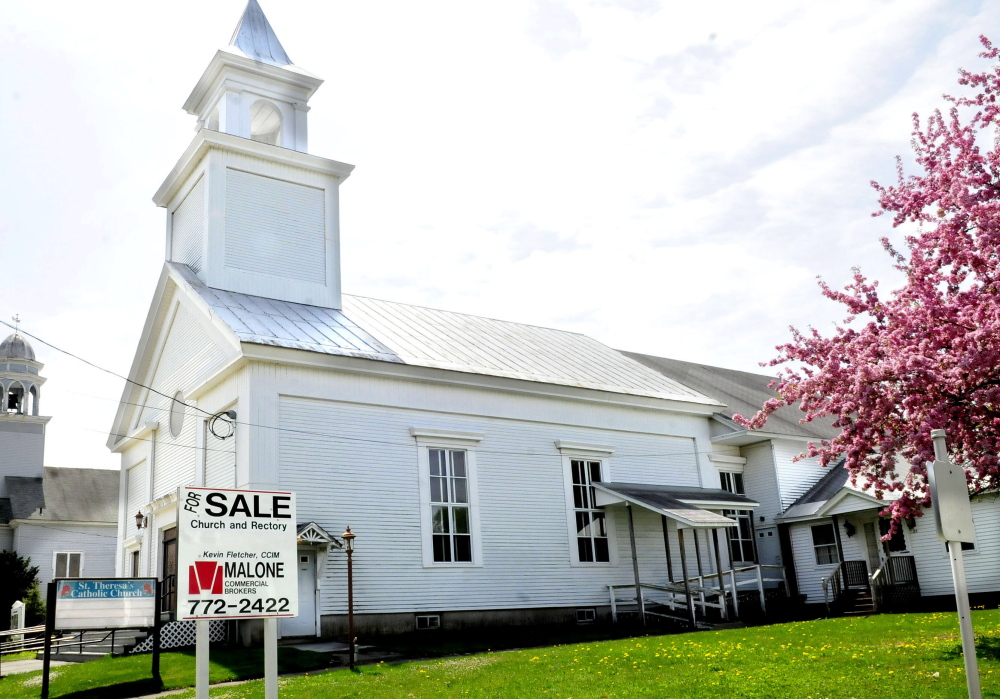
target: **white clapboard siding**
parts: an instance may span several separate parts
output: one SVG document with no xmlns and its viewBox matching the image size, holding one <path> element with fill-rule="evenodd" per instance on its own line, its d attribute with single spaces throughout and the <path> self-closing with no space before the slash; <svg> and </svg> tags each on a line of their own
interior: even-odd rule
<svg viewBox="0 0 1000 699">
<path fill-rule="evenodd" d="M 226 172 L 226 214 L 225 267 L 320 284 L 326 283 L 326 271 L 325 190 L 228 168 Z"/>
<path fill-rule="evenodd" d="M 201 272 L 203 261 L 204 235 L 205 180 L 204 176 L 192 189 L 184 200 L 172 214 L 171 237 L 171 260 L 186 264 L 196 273 Z"/>
<path fill-rule="evenodd" d="M 206 439 L 205 470 L 205 486 L 217 488 L 233 488 L 236 484 L 236 456 L 235 451 L 236 439 L 231 437 L 225 440 L 220 440 L 208 432 Z"/>
<path fill-rule="evenodd" d="M 135 524 L 135 514 L 148 503 L 147 479 L 148 475 L 148 463 L 144 460 L 126 470 L 126 495 L 127 499 L 125 517 L 125 539 L 139 534 Z"/>
<path fill-rule="evenodd" d="M 994 592 L 1000 589 L 1000 503 L 994 494 L 973 499 L 972 507 L 977 539 L 975 551 L 963 551 L 968 585 L 970 593 Z M 910 552 L 914 555 L 922 596 L 954 595 L 950 560 L 943 542 L 938 539 L 932 513 L 928 509 L 921 518 L 917 518 L 915 531 L 904 527 Z"/>
<path fill-rule="evenodd" d="M 148 392 L 142 419 L 159 421 L 160 425 L 155 437 L 155 454 L 153 468 L 153 498 L 158 498 L 182 485 L 193 481 L 196 461 L 195 436 L 196 423 L 203 414 L 194 407 L 187 407 L 181 434 L 177 437 L 172 436 L 169 428 L 171 399 L 179 389 L 183 391 L 197 379 L 222 362 L 225 356 L 195 317 L 183 305 L 178 307 L 150 384 L 158 393 Z"/>
<path fill-rule="evenodd" d="M 7 425 L 4 430 L 0 432 L 0 452 L 3 456 L 3 476 L 42 477 L 43 463 L 44 434 L 42 425 L 30 425 L 17 425 L 18 431 L 13 425 Z M 7 497 L 8 493 L 4 479 L 0 476 L 0 497 Z"/>
<path fill-rule="evenodd" d="M 820 521 L 791 525 L 789 531 L 796 571 L 799 593 L 806 595 L 806 603 L 823 603 L 822 580 L 834 571 L 836 564 L 817 565 L 812 537 L 811 526 L 833 522 L 830 520 L 820 520 Z"/>
<path fill-rule="evenodd" d="M 806 444 L 802 442 L 776 439 L 772 440 L 776 469 L 780 491 L 782 511 L 786 509 L 827 473 L 828 469 L 820 466 L 817 458 L 805 458 L 793 462 L 793 458 L 806 450 Z"/>
<path fill-rule="evenodd" d="M 467 416 L 283 396 L 280 401 L 280 486 L 298 492 L 299 522 L 314 520 L 331 532 L 341 532 L 348 523 L 357 533 L 356 599 L 361 611 L 394 612 L 606 604 L 608 583 L 631 583 L 632 573 L 625 508 L 610 507 L 618 565 L 571 566 L 562 457 L 553 445 L 556 439 L 615 445 L 617 453 L 654 456 L 613 456 L 606 461 L 610 480 L 685 485 L 699 484 L 693 439 L 483 417 Z M 476 452 L 483 567 L 423 568 L 422 561 L 417 447 L 407 430 L 415 426 L 483 433 Z M 666 568 L 659 516 L 635 510 L 641 575 L 664 581 Z M 328 565 L 322 603 L 322 613 L 342 613 L 343 556 L 333 554 Z M 324 433 L 345 435 L 347 439 L 326 437 Z"/>
<path fill-rule="evenodd" d="M 775 517 L 783 511 L 782 503 L 780 497 L 771 442 L 764 442 L 746 446 L 741 449 L 741 455 L 747 459 L 743 469 L 744 485 L 748 496 L 761 504 L 755 512 L 755 526 L 760 527 L 773 526 Z M 765 518 L 763 522 L 759 520 L 760 515 Z"/>
<path fill-rule="evenodd" d="M 39 567 L 38 577 L 42 589 L 54 576 L 54 552 L 83 552 L 83 577 L 115 577 L 115 566 L 117 525 L 81 525 L 58 522 L 51 525 L 21 523 L 18 528 L 17 549 L 19 555 L 29 557 L 33 564 Z"/>
</svg>

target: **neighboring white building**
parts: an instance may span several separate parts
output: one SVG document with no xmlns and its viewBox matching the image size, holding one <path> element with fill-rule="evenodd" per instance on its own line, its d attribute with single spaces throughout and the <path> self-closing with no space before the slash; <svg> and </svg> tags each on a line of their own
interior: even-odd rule
<svg viewBox="0 0 1000 699">
<path fill-rule="evenodd" d="M 741 473 L 746 495 L 760 503 L 753 524 L 759 562 L 784 564 L 792 594 L 803 596 L 806 604 L 819 605 L 834 601 L 834 587 L 839 586 L 839 608 L 871 609 L 873 595 L 883 609 L 902 609 L 929 597 L 941 597 L 946 605 L 954 591 L 946 545 L 938 539 L 930 510 L 908 522 L 887 542 L 880 539 L 889 531 L 888 520 L 878 515 L 889 503 L 850 483 L 841 462 L 824 470 L 815 459 L 791 460 L 806 450 L 807 442 L 833 438 L 838 432 L 826 422 L 800 423 L 801 412 L 793 407 L 782 408 L 770 417 L 764 430 L 748 431 L 730 421 L 735 412 L 750 417 L 775 393 L 768 387 L 772 377 L 631 353 L 625 354 L 727 406 L 716 416 L 711 439 L 715 450 L 728 449 L 729 457 L 711 456 L 721 469 Z M 996 493 L 973 497 L 972 508 L 978 538 L 975 545 L 964 544 L 967 576 L 970 594 L 1000 594 L 1000 504 Z"/>
<path fill-rule="evenodd" d="M 340 287 L 338 191 L 353 167 L 307 153 L 308 100 L 322 81 L 292 64 L 255 0 L 251 0 L 230 45 L 218 51 L 184 106 L 199 121 L 197 134 L 153 199 L 167 210 L 167 256 L 107 446 L 122 457 L 118 571 L 176 580 L 176 490 L 183 485 L 294 490 L 299 500 L 300 617 L 282 622 L 283 635 L 317 635 L 341 630 L 346 609 L 345 560 L 330 544 L 349 524 L 357 534 L 354 595 L 364 631 L 405 631 L 421 623 L 454 628 L 472 624 L 588 619 L 609 609 L 609 585 L 661 584 L 731 566 L 726 534 L 755 508 L 752 499 L 720 487 L 720 471 L 733 472 L 735 447 L 713 444 L 721 403 L 584 335 L 343 294 Z M 134 514 L 143 513 L 149 526 L 136 530 Z M 235 427 L 221 413 L 236 411 Z"/>
<path fill-rule="evenodd" d="M 0 343 L 0 442 L 0 549 L 13 550 L 39 568 L 39 579 L 43 586 L 54 577 L 113 576 L 115 572 L 118 472 L 94 469 L 43 467 L 45 428 L 51 417 L 39 415 L 41 388 L 45 380 L 39 373 L 44 365 L 36 360 L 32 346 L 16 332 Z"/>
</svg>

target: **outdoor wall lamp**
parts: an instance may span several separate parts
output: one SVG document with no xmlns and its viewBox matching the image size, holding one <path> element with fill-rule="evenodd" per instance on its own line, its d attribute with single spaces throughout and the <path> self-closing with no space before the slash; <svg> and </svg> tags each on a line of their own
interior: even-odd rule
<svg viewBox="0 0 1000 699">
<path fill-rule="evenodd" d="M 136 528 L 140 530 L 147 526 L 147 519 L 140 510 L 135 515 Z"/>
<path fill-rule="evenodd" d="M 849 538 L 854 536 L 856 532 L 856 526 L 849 521 L 844 521 L 844 529 L 846 533 Z"/>
</svg>

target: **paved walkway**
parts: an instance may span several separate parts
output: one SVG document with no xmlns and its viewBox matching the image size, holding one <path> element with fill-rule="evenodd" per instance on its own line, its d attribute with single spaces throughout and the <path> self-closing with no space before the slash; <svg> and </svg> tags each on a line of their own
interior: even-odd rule
<svg viewBox="0 0 1000 699">
<path fill-rule="evenodd" d="M 0 662 L 0 676 L 4 676 L 42 670 L 44 661 L 36 659 L 25 659 L 16 661 Z M 73 664 L 61 661 L 50 661 L 50 666 L 54 668 L 59 666 Z"/>
</svg>

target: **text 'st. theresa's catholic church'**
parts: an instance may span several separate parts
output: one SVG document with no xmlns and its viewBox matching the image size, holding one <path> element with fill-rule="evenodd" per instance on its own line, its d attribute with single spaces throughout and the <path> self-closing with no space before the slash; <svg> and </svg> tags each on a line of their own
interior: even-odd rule
<svg viewBox="0 0 1000 699">
<path fill-rule="evenodd" d="M 283 636 L 336 634 L 345 626 L 345 561 L 333 538 L 349 524 L 356 533 L 355 595 L 361 633 L 407 631 L 422 627 L 592 619 L 610 611 L 609 585 L 661 584 L 755 560 L 753 501 L 742 494 L 742 447 L 712 441 L 720 432 L 739 430 L 712 417 L 725 407 L 654 367 L 579 334 L 343 294 L 340 281 L 338 198 L 353 166 L 308 153 L 309 106 L 321 80 L 293 64 L 255 0 L 250 1 L 229 46 L 217 51 L 183 107 L 197 119 L 197 133 L 153 198 L 166 212 L 167 255 L 108 444 L 123 460 L 118 572 L 176 580 L 176 490 L 183 485 L 294 490 L 298 495 L 300 617 L 282 621 Z M 220 412 L 237 413 L 233 436 L 222 440 L 232 426 Z M 144 513 L 148 526 L 137 530 L 135 513 Z"/>
</svg>

